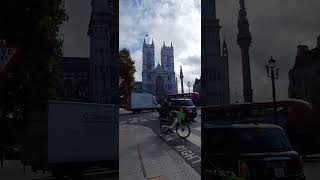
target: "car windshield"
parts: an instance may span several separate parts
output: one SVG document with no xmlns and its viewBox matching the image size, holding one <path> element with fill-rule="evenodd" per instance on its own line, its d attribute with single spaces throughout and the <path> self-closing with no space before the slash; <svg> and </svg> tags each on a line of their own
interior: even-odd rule
<svg viewBox="0 0 320 180">
<path fill-rule="evenodd" d="M 224 129 L 214 129 L 205 138 L 205 143 L 204 141 L 205 148 L 208 154 L 213 154 L 236 153 L 258 153 L 279 152 L 290 151 L 291 147 L 286 135 L 284 131 L 280 129 L 272 128 L 228 128 L 227 131 L 224 127 Z"/>
<path fill-rule="evenodd" d="M 173 105 L 178 106 L 193 106 L 193 104 L 192 100 L 188 99 L 184 99 L 186 100 L 173 100 L 172 103 Z"/>
</svg>

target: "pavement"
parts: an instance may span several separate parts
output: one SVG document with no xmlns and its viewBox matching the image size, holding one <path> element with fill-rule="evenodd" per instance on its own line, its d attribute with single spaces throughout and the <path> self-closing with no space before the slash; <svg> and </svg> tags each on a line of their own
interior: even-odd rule
<svg viewBox="0 0 320 180">
<path fill-rule="evenodd" d="M 120 167 L 119 172 L 120 180 L 133 180 L 131 179 L 140 180 L 200 180 L 201 178 L 199 174 L 173 149 L 149 128 L 144 126 L 128 124 L 121 124 L 119 130 L 119 141 L 120 146 L 119 150 L 120 162 Z"/>
<path fill-rule="evenodd" d="M 201 175 L 201 120 L 200 116 L 196 117 L 194 122 L 192 122 L 190 126 L 191 132 L 190 136 L 186 139 L 181 139 L 183 138 L 178 137 L 176 133 L 167 134 L 165 135 L 160 131 L 159 124 L 158 112 L 151 112 L 146 111 L 141 113 L 133 114 L 126 114 L 120 115 L 119 122 L 120 120 L 120 125 L 129 124 L 142 126 L 150 128 L 156 135 L 170 146 L 174 150 L 194 169 Z M 199 115 L 199 110 L 198 113 Z"/>
</svg>

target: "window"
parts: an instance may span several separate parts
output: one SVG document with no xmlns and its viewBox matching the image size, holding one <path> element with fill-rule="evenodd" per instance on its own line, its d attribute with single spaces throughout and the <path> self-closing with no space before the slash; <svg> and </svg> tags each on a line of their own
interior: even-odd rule
<svg viewBox="0 0 320 180">
<path fill-rule="evenodd" d="M 113 8 L 113 4 L 112 0 L 108 0 L 108 6 L 111 8 Z"/>
<path fill-rule="evenodd" d="M 171 76 L 168 76 L 168 81 L 171 81 Z"/>
<path fill-rule="evenodd" d="M 151 81 L 151 77 L 152 76 L 148 75 L 147 78 L 150 82 Z"/>
</svg>

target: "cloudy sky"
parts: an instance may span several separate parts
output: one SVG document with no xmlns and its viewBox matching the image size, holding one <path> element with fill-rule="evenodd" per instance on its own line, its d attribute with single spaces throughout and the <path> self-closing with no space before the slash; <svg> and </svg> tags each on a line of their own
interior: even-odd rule
<svg viewBox="0 0 320 180">
<path fill-rule="evenodd" d="M 277 61 L 280 71 L 280 76 L 276 83 L 277 91 L 277 97 L 280 99 L 286 99 L 288 86 L 288 71 L 293 65 L 296 53 L 297 45 L 302 44 L 308 45 L 312 49 L 316 43 L 316 38 L 320 33 L 320 22 L 318 18 L 318 10 L 320 6 L 320 1 L 316 0 L 300 1 L 302 0 L 270 0 L 266 1 L 246 0 L 247 11 L 253 42 L 250 51 L 252 83 L 255 101 L 260 101 L 271 100 L 271 81 L 266 77 L 264 66 L 272 55 Z M 136 80 L 141 80 L 141 51 L 143 39 L 145 34 L 149 34 L 149 40 L 154 39 L 156 51 L 156 64 L 160 59 L 160 51 L 161 45 L 164 41 L 168 44 L 173 43 L 175 54 L 175 65 L 176 73 L 179 73 L 179 66 L 182 65 L 184 69 L 185 81 L 189 81 L 194 82 L 194 78 L 199 77 L 200 73 L 201 36 L 200 0 L 120 0 L 120 48 L 124 47 L 129 48 L 135 61 L 138 72 L 136 74 Z M 242 87 L 240 50 L 236 43 L 238 10 L 239 10 L 239 4 L 238 0 L 220 0 L 216 1 L 217 7 L 217 16 L 220 20 L 221 30 L 221 39 L 225 38 L 229 46 L 230 83 L 232 102 L 236 100 L 242 100 Z M 87 31 L 91 8 L 90 5 L 90 0 L 66 0 L 66 6 L 70 20 L 61 28 L 61 33 L 65 40 L 64 47 L 64 56 L 89 57 L 89 43 L 87 35 Z"/>
</svg>

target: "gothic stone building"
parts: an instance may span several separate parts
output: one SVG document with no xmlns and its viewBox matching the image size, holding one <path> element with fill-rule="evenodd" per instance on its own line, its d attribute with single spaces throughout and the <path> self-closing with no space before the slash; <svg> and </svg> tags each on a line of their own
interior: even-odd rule
<svg viewBox="0 0 320 180">
<path fill-rule="evenodd" d="M 177 93 L 177 85 L 175 73 L 174 68 L 174 50 L 172 45 L 167 47 L 164 43 L 161 49 L 161 66 L 159 63 L 155 68 L 155 48 L 153 40 L 151 44 L 147 44 L 144 39 L 142 53 L 142 62 L 143 60 L 142 67 L 143 65 L 142 72 L 142 88 L 143 92 L 150 93 L 157 96 L 163 96 L 169 94 L 173 94 Z"/>
<path fill-rule="evenodd" d="M 228 55 L 227 46 L 224 41 L 222 49 L 221 51 L 220 30 L 221 26 L 219 24 L 219 20 L 216 16 L 216 7 L 215 0 L 206 0 L 202 2 L 202 17 L 201 26 L 202 30 L 201 37 L 201 97 L 201 103 L 204 105 L 213 105 L 230 104 L 229 74 L 228 59 Z"/>
<path fill-rule="evenodd" d="M 293 68 L 289 72 L 289 88 L 288 90 L 289 98 L 301 99 L 309 102 L 320 107 L 320 94 L 319 96 L 320 88 L 320 35 L 317 40 L 317 46 L 313 49 L 309 51 L 308 46 L 304 45 L 299 45 L 298 47 L 297 54 Z"/>
<path fill-rule="evenodd" d="M 118 104 L 118 90 L 117 92 L 118 82 L 118 48 L 118 3 L 113 0 L 91 0 L 92 11 L 88 31 L 88 35 L 90 38 L 90 58 L 62 57 L 59 65 L 59 69 L 61 76 L 60 89 L 60 93 L 64 100 L 112 104 Z"/>
</svg>

